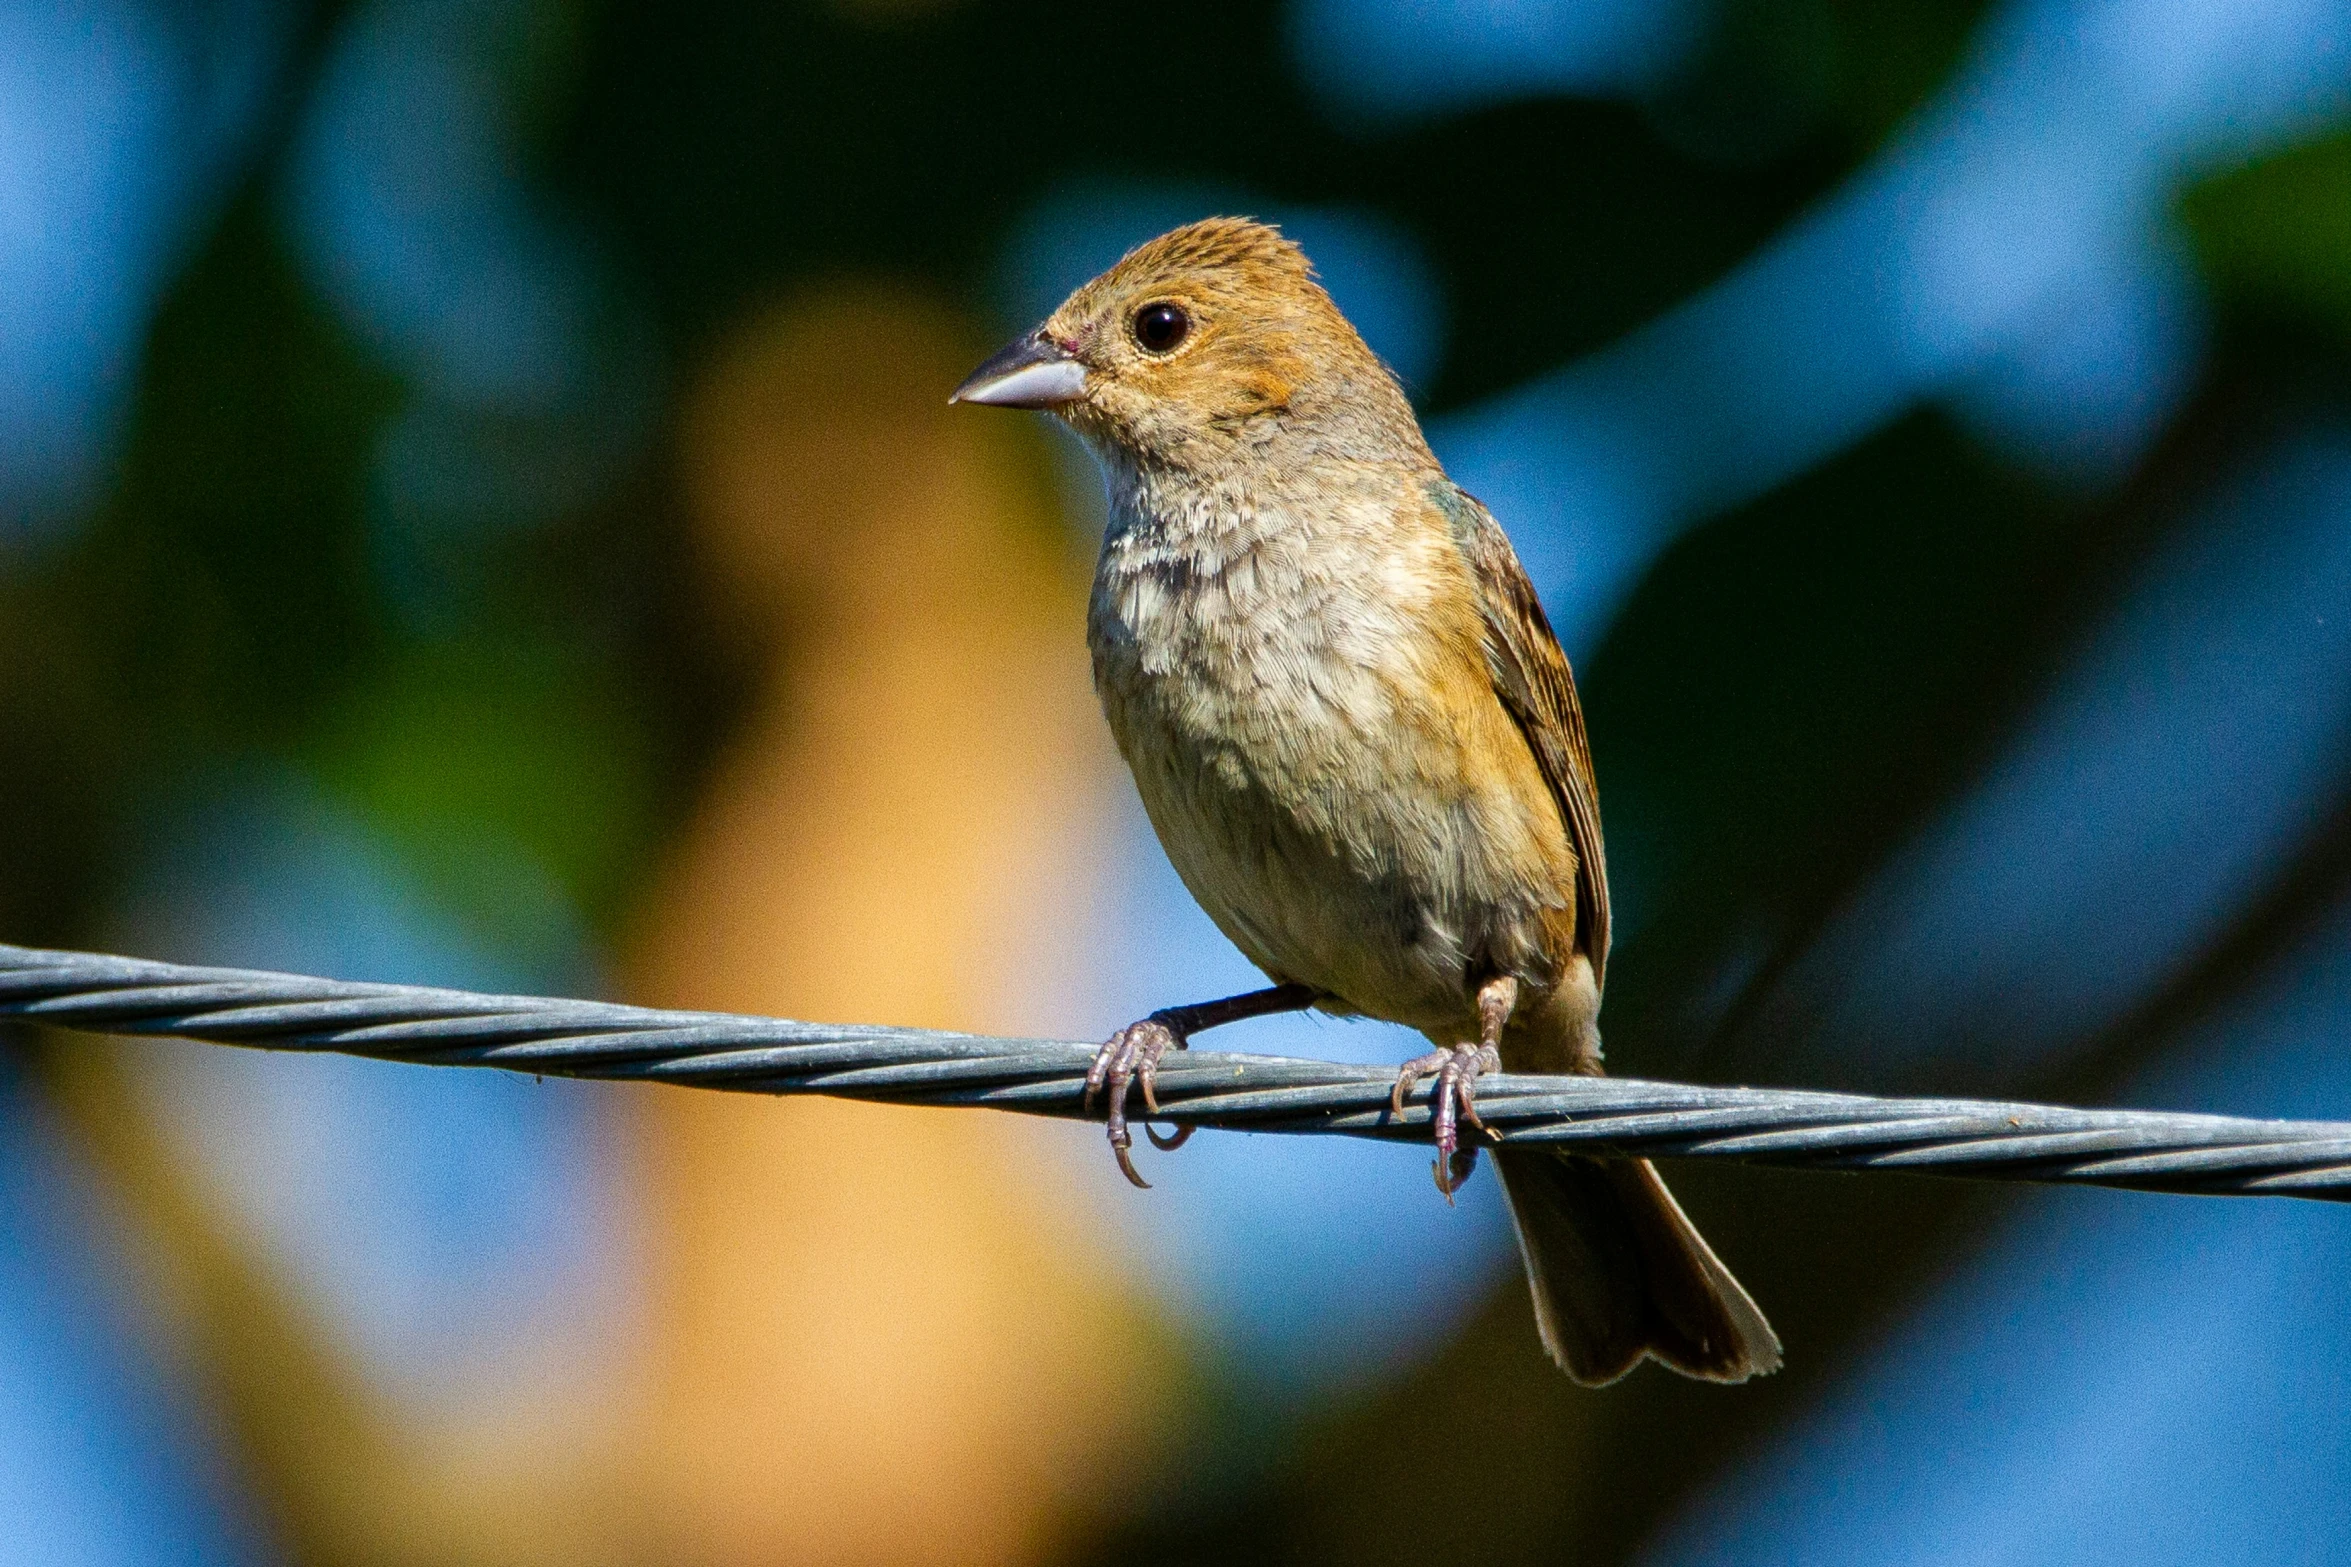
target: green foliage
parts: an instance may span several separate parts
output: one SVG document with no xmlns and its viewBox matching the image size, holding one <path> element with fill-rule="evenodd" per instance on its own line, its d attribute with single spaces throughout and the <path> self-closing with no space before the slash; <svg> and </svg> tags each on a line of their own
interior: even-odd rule
<svg viewBox="0 0 2351 1567">
<path fill-rule="evenodd" d="M 379 827 L 440 900 L 486 942 L 513 925 L 505 878 L 517 850 L 592 916 L 611 913 L 644 861 L 652 829 L 651 753 L 656 739 L 623 675 L 578 645 L 543 636 L 410 645 L 371 669 L 308 747 L 321 782 Z"/>
<path fill-rule="evenodd" d="M 2351 135 L 2336 135 L 2233 170 L 2194 187 L 2183 200 L 2182 211 L 2202 269 L 2222 298 L 2268 312 L 2304 318 L 2342 336 L 2351 336 Z"/>
</svg>

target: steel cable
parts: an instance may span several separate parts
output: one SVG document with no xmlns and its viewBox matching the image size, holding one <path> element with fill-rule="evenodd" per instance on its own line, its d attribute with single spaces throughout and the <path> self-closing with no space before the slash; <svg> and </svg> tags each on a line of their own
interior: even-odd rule
<svg viewBox="0 0 2351 1567">
<path fill-rule="evenodd" d="M 980 1106 L 1079 1118 L 1093 1045 L 876 1026 L 836 1026 L 727 1014 L 651 1010 L 609 1003 L 343 981 L 0 945 L 0 1017 L 100 1033 L 165 1035 L 263 1049 L 337 1052 L 400 1062 L 782 1094 L 809 1093 L 938 1106 Z M 1499 1074 L 1477 1081 L 1479 1113 L 1508 1142 L 1545 1142 L 1597 1154 L 1726 1159 L 1815 1169 L 1908 1171 L 1997 1180 L 2089 1184 L 2159 1191 L 2351 1200 L 2351 1123 L 2246 1119 L 2214 1115 L 1691 1085 L 1625 1079 Z M 1400 1117 L 1389 1110 L 1393 1068 L 1194 1050 L 1167 1057 L 1157 1079 L 1161 1124 L 1268 1133 L 1315 1133 L 1427 1142 L 1428 1088 L 1418 1088 Z"/>
</svg>

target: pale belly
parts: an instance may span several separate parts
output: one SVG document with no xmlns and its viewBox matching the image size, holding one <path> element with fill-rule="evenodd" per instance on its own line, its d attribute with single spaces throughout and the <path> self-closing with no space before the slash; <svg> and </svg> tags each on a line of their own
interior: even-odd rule
<svg viewBox="0 0 2351 1567">
<path fill-rule="evenodd" d="M 1219 928 L 1270 977 L 1321 989 L 1341 1009 L 1456 1038 L 1474 1029 L 1474 991 L 1487 977 L 1506 972 L 1546 988 L 1560 972 L 1550 937 L 1572 899 L 1574 863 L 1560 818 L 1528 750 L 1477 670 L 1432 683 L 1428 650 L 1414 661 L 1410 621 L 1381 626 L 1352 615 L 1340 633 L 1303 615 L 1235 628 L 1228 616 L 1203 627 L 1192 612 L 1170 612 L 1140 627 L 1097 598 L 1094 631 L 1096 675 L 1105 710 L 1159 837 L 1181 878 Z M 1370 632 L 1371 647 L 1337 646 L 1344 631 Z M 1376 671 L 1417 666 L 1408 678 L 1391 678 Z"/>
</svg>

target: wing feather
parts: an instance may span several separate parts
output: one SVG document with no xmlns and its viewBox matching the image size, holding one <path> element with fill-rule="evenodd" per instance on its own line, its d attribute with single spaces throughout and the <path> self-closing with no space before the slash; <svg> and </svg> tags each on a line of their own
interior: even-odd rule
<svg viewBox="0 0 2351 1567">
<path fill-rule="evenodd" d="M 1577 946 L 1591 961 L 1596 984 L 1603 982 L 1610 939 L 1609 893 L 1595 778 L 1587 734 L 1569 662 L 1505 533 L 1484 506 L 1446 479 L 1432 480 L 1429 495 L 1448 520 L 1478 590 L 1487 660 L 1496 693 L 1523 734 L 1562 815 L 1577 859 Z"/>
</svg>

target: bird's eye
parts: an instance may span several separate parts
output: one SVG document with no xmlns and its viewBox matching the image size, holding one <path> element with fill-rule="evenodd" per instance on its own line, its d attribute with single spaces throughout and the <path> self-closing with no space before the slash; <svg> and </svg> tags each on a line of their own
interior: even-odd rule
<svg viewBox="0 0 2351 1567">
<path fill-rule="evenodd" d="M 1137 311 L 1133 321 L 1133 333 L 1136 340 L 1147 352 L 1168 353 L 1183 341 L 1191 326 L 1189 315 L 1178 305 L 1165 301 L 1148 304 Z"/>
</svg>

